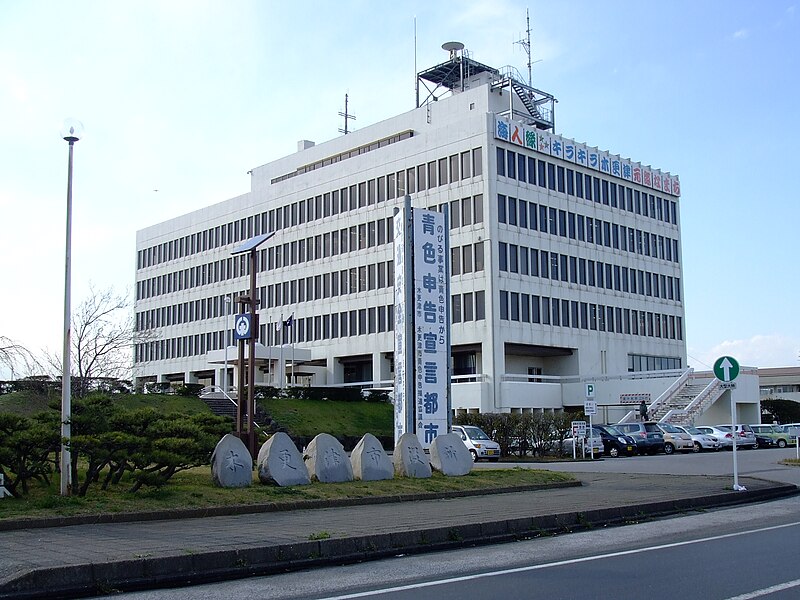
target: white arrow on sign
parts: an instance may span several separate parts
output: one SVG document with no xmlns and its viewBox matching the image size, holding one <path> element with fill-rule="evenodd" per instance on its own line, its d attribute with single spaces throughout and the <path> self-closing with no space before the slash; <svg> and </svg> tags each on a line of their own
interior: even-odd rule
<svg viewBox="0 0 800 600">
<path fill-rule="evenodd" d="M 730 369 L 733 368 L 733 364 L 729 361 L 727 357 L 720 363 L 720 367 L 724 370 L 724 381 L 730 381 Z"/>
</svg>

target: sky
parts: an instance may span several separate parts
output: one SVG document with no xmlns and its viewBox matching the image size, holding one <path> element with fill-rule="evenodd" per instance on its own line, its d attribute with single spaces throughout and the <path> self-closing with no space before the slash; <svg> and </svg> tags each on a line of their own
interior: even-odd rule
<svg viewBox="0 0 800 600">
<path fill-rule="evenodd" d="M 72 304 L 78 305 L 93 288 L 133 293 L 136 230 L 250 191 L 248 170 L 294 152 L 299 139 L 322 142 L 338 136 L 346 93 L 356 129 L 415 108 L 414 74 L 447 59 L 441 43 L 461 40 L 475 60 L 496 67 L 511 65 L 526 74 L 527 56 L 518 41 L 525 37 L 527 8 L 531 12 L 533 86 L 556 95 L 556 132 L 680 176 L 686 341 L 690 367 L 706 371 L 723 354 L 756 368 L 800 365 L 798 234 L 800 203 L 795 165 L 800 128 L 800 8 L 798 0 L 673 0 L 666 2 L 567 0 L 422 0 L 253 1 L 0 0 L 0 132 L 0 333 L 35 352 L 60 349 L 63 332 L 64 272 L 68 144 L 59 135 L 65 118 L 80 119 L 85 131 L 74 152 L 72 260 Z"/>
</svg>

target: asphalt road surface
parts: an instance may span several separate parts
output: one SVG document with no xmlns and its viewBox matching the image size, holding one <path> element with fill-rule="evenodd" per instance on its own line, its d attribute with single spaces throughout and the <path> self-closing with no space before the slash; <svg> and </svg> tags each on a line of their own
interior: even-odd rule
<svg viewBox="0 0 800 600">
<path fill-rule="evenodd" d="M 569 472 L 594 472 L 664 474 L 711 475 L 733 475 L 733 451 L 726 451 L 666 455 L 622 457 L 614 459 L 605 457 L 600 460 L 590 461 L 565 461 L 540 463 L 519 463 L 523 466 Z M 780 464 L 781 459 L 796 458 L 796 448 L 789 447 L 782 449 L 775 448 L 751 450 L 737 450 L 738 476 L 751 476 L 788 483 L 800 486 L 800 468 Z M 508 468 L 509 463 L 491 463 L 479 462 L 477 468 Z"/>
<path fill-rule="evenodd" d="M 482 598 L 611 599 L 746 600 L 752 598 L 781 599 L 800 598 L 800 497 L 700 513 L 625 526 L 547 537 L 506 544 L 382 560 L 359 564 L 166 590 L 108 596 L 126 600 L 206 598 L 210 600 L 231 598 L 308 600 L 457 598 L 461 600 Z M 555 470 L 665 473 L 722 474 L 731 473 L 731 452 L 724 453 L 608 459 L 592 462 L 548 464 Z M 738 452 L 740 474 L 795 483 L 800 479 L 800 469 L 777 465 L 780 458 L 794 456 L 795 449 Z"/>
</svg>

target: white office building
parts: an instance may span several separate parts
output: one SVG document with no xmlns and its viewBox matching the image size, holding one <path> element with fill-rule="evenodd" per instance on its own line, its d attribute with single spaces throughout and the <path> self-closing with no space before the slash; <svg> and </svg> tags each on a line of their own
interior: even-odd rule
<svg viewBox="0 0 800 600">
<path fill-rule="evenodd" d="M 137 232 L 136 320 L 144 339 L 135 348 L 136 381 L 178 381 L 223 384 L 225 336 L 232 326 L 226 298 L 250 289 L 246 257 L 230 255 L 244 240 L 263 233 L 276 232 L 258 250 L 257 280 L 260 317 L 257 383 L 279 385 L 391 387 L 393 378 L 393 213 L 409 194 L 413 206 L 449 211 L 451 260 L 452 408 L 491 412 L 554 410 L 583 404 L 587 382 L 594 383 L 602 418 L 616 421 L 643 398 L 653 403 L 686 376 L 679 177 L 611 152 L 554 133 L 554 97 L 522 83 L 518 76 L 483 65 L 455 49 L 447 61 L 419 74 L 418 108 L 323 143 L 298 142 L 298 152 L 253 169 L 250 192 Z M 228 365 L 228 383 L 235 383 L 232 365 Z M 291 326 L 277 328 L 291 316 Z"/>
</svg>

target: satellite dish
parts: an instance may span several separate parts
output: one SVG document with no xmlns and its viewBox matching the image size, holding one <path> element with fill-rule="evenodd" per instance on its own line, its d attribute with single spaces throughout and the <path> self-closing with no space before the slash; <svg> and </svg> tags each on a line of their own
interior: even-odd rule
<svg viewBox="0 0 800 600">
<path fill-rule="evenodd" d="M 443 44 L 442 49 L 451 53 L 451 54 L 455 51 L 459 51 L 464 49 L 464 44 L 460 42 L 455 41 L 451 41 Z"/>
</svg>

